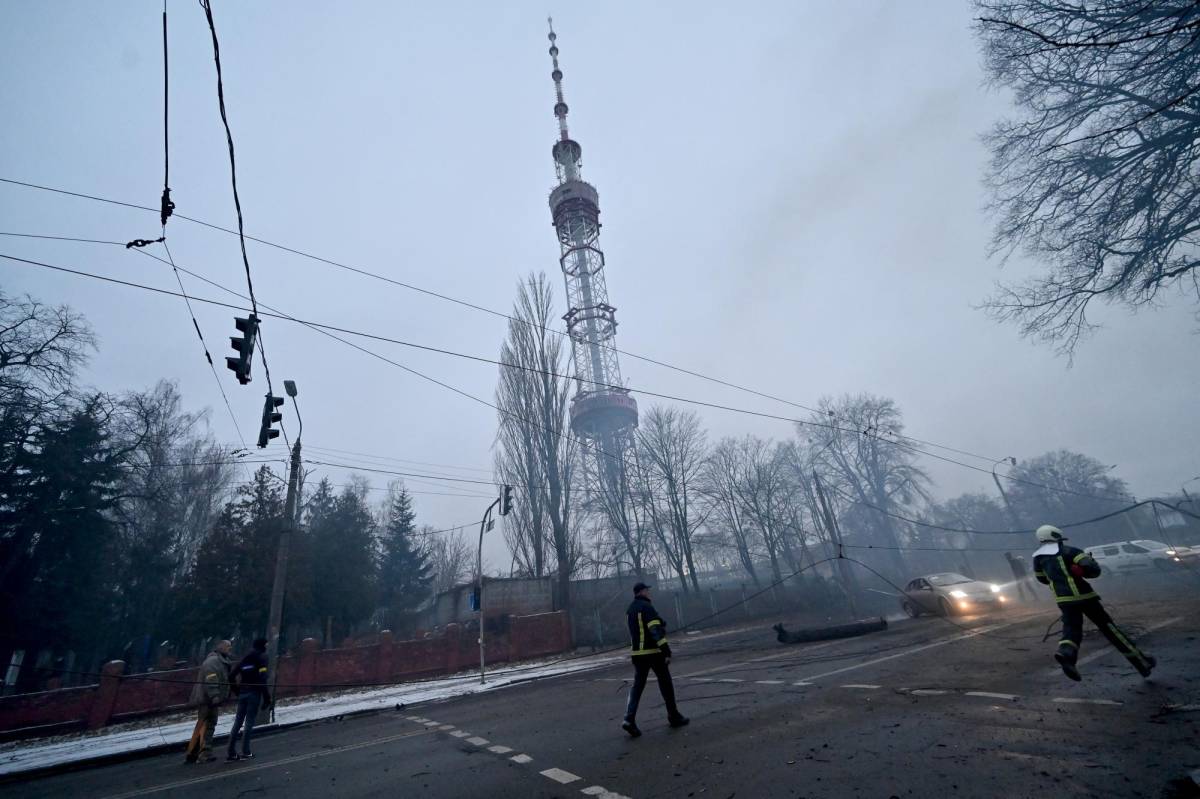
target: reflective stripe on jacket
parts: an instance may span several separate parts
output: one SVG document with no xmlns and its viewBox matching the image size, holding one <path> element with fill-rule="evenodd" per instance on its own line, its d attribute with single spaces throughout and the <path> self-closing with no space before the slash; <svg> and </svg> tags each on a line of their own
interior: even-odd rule
<svg viewBox="0 0 1200 799">
<path fill-rule="evenodd" d="M 632 656 L 660 654 L 662 647 L 667 645 L 666 627 L 662 619 L 649 601 L 640 597 L 635 598 L 627 610 L 628 623 L 631 640 Z"/>
<path fill-rule="evenodd" d="M 1085 578 L 1097 578 L 1102 570 L 1088 552 L 1060 543 L 1057 552 L 1036 554 L 1033 560 L 1034 568 L 1034 575 L 1038 581 L 1051 587 L 1055 595 L 1056 602 L 1061 604 L 1098 598 L 1097 594 Z M 1070 565 L 1078 565 L 1082 571 L 1082 576 L 1074 576 L 1070 570 Z"/>
</svg>

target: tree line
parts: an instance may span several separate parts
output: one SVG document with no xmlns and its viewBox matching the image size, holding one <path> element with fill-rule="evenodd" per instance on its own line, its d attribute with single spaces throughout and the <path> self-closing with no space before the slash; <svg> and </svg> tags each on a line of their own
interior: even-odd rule
<svg viewBox="0 0 1200 799">
<path fill-rule="evenodd" d="M 163 381 L 148 390 L 114 394 L 79 386 L 77 377 L 97 343 L 85 319 L 67 308 L 0 294 L 0 664 L 18 666 L 16 688 L 39 688 L 51 674 L 73 684 L 109 658 L 121 658 L 138 670 L 160 659 L 195 655 L 213 637 L 248 639 L 265 633 L 278 538 L 285 525 L 285 478 L 265 464 L 239 485 L 238 452 L 213 438 L 205 414 L 186 410 L 176 385 Z M 399 481 L 385 487 L 382 501 L 373 501 L 368 482 L 355 477 L 342 487 L 322 478 L 298 503 L 284 620 L 285 636 L 314 635 L 331 644 L 362 627 L 411 631 L 416 610 L 433 594 L 463 580 L 472 559 L 466 540 L 418 525 L 411 495 Z"/>
<path fill-rule="evenodd" d="M 1044 453 L 1007 467 L 1005 497 L 972 492 L 939 502 L 927 468 L 929 446 L 905 436 L 902 411 L 892 399 L 868 394 L 825 398 L 784 437 L 734 436 L 712 441 L 696 411 L 660 403 L 642 409 L 639 427 L 627 441 L 604 447 L 580 440 L 570 429 L 570 401 L 575 390 L 595 390 L 567 376 L 569 339 L 554 330 L 553 288 L 543 273 L 521 280 L 501 354 L 495 404 L 499 407 L 495 467 L 498 481 L 514 485 L 519 501 L 504 530 L 519 575 L 554 576 L 562 583 L 576 575 L 666 574 L 681 592 L 696 592 L 707 575 L 760 586 L 776 583 L 805 566 L 841 551 L 867 562 L 896 581 L 908 581 L 915 571 L 998 569 L 1002 549 L 1029 550 L 1030 532 L 1042 523 L 1074 524 L 1124 508 L 1134 500 L 1126 484 L 1096 458 L 1065 450 Z M 1155 536 L 1155 521 L 1143 509 L 1075 530 L 1072 537 L 1084 543 Z M 598 480 L 595 473 L 616 458 L 623 462 L 622 481 Z M 939 527 L 966 529 L 1013 535 L 966 535 Z"/>
</svg>

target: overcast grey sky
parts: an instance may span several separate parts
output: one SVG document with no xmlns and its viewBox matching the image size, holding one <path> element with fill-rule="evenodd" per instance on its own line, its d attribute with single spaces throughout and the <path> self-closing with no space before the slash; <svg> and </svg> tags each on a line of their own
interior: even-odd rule
<svg viewBox="0 0 1200 799">
<path fill-rule="evenodd" d="M 1170 490 L 1200 472 L 1195 317 L 1184 299 L 1172 295 L 1154 312 L 1099 311 L 1104 328 L 1080 347 L 1073 365 L 974 309 L 1002 274 L 987 256 L 982 134 L 1006 109 L 1007 98 L 984 88 L 967 2 L 918 3 L 553 3 L 573 137 L 583 143 L 584 175 L 600 192 L 610 296 L 620 313 L 619 347 L 811 405 L 822 395 L 869 391 L 896 399 L 912 434 L 976 452 L 1025 458 L 1065 446 L 1113 464 L 1138 496 Z M 549 150 L 556 134 L 544 3 L 299 3 L 214 1 L 247 232 L 492 308 L 508 310 L 520 275 L 544 269 L 561 285 L 546 198 L 555 178 Z M 0 175 L 156 207 L 162 180 L 160 2 L 9 2 L 0 5 Z M 274 378 L 299 382 L 306 444 L 483 471 L 411 468 L 488 479 L 495 411 L 284 321 L 267 321 L 263 331 Z M 116 392 L 174 378 L 192 407 L 212 407 L 212 426 L 224 442 L 237 440 L 181 301 L 0 261 L 0 287 L 72 306 L 90 319 L 102 343 L 85 378 Z M 494 358 L 504 333 L 503 320 L 251 243 L 250 256 L 258 298 L 297 316 Z M 209 35 L 197 3 L 171 0 L 171 184 L 179 212 L 227 226 L 235 224 Z M 122 240 L 157 237 L 157 215 L 0 184 L 2 230 Z M 0 238 L 0 252 L 174 289 L 169 269 L 123 248 Z M 242 292 L 246 286 L 236 238 L 173 219 L 167 233 L 178 263 Z M 622 369 L 631 386 L 788 415 L 796 410 L 626 358 Z M 371 343 L 381 353 L 474 395 L 492 399 L 495 367 Z M 417 494 L 419 520 L 441 527 L 477 519 L 486 500 Z M 258 364 L 250 387 L 219 373 L 252 448 L 266 387 Z M 789 424 L 702 408 L 711 435 L 791 436 Z M 987 476 L 932 461 L 939 496 L 991 487 Z M 223 364 L 233 312 L 196 306 L 212 354 Z M 487 552 L 494 566 L 508 568 L 498 534 Z M 185 277 L 189 292 L 224 300 L 218 291 Z M 1013 279 L 1032 267 L 1017 260 L 1002 273 Z M 456 490 L 409 480 L 414 492 Z"/>
</svg>

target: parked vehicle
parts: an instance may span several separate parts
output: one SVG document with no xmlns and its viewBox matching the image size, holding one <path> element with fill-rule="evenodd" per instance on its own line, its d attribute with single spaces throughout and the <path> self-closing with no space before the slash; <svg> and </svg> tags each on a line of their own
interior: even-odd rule
<svg viewBox="0 0 1200 799">
<path fill-rule="evenodd" d="M 1158 569 L 1169 569 L 1181 566 L 1185 560 L 1195 559 L 1200 554 L 1187 547 L 1171 547 L 1161 542 L 1150 540 L 1131 540 L 1099 545 L 1088 547 L 1088 551 L 1103 570 L 1119 573 L 1128 573 Z"/>
<path fill-rule="evenodd" d="M 915 617 L 925 613 L 933 613 L 945 616 L 999 609 L 1009 600 L 1002 591 L 1001 586 L 972 579 L 958 573 L 938 573 L 916 578 L 907 584 L 901 597 L 901 607 L 908 616 Z"/>
</svg>

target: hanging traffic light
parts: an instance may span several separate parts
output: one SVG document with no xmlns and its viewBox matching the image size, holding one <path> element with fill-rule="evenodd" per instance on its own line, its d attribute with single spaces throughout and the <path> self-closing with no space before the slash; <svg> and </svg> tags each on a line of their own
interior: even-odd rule
<svg viewBox="0 0 1200 799">
<path fill-rule="evenodd" d="M 235 317 L 235 327 L 243 335 L 230 337 L 231 347 L 238 353 L 238 357 L 226 357 L 227 368 L 235 372 L 238 382 L 243 385 L 251 383 L 251 374 L 252 357 L 258 330 L 259 320 L 255 314 L 251 313 L 247 318 L 241 318 Z"/>
<path fill-rule="evenodd" d="M 502 492 L 500 508 L 500 516 L 506 516 L 512 511 L 512 497 L 513 487 L 510 485 L 505 485 Z"/>
<path fill-rule="evenodd" d="M 270 440 L 280 436 L 280 431 L 273 428 L 274 424 L 280 422 L 282 418 L 282 414 L 276 410 L 285 402 L 283 398 L 267 394 L 262 416 L 262 421 L 257 444 L 259 448 L 266 448 Z"/>
</svg>

